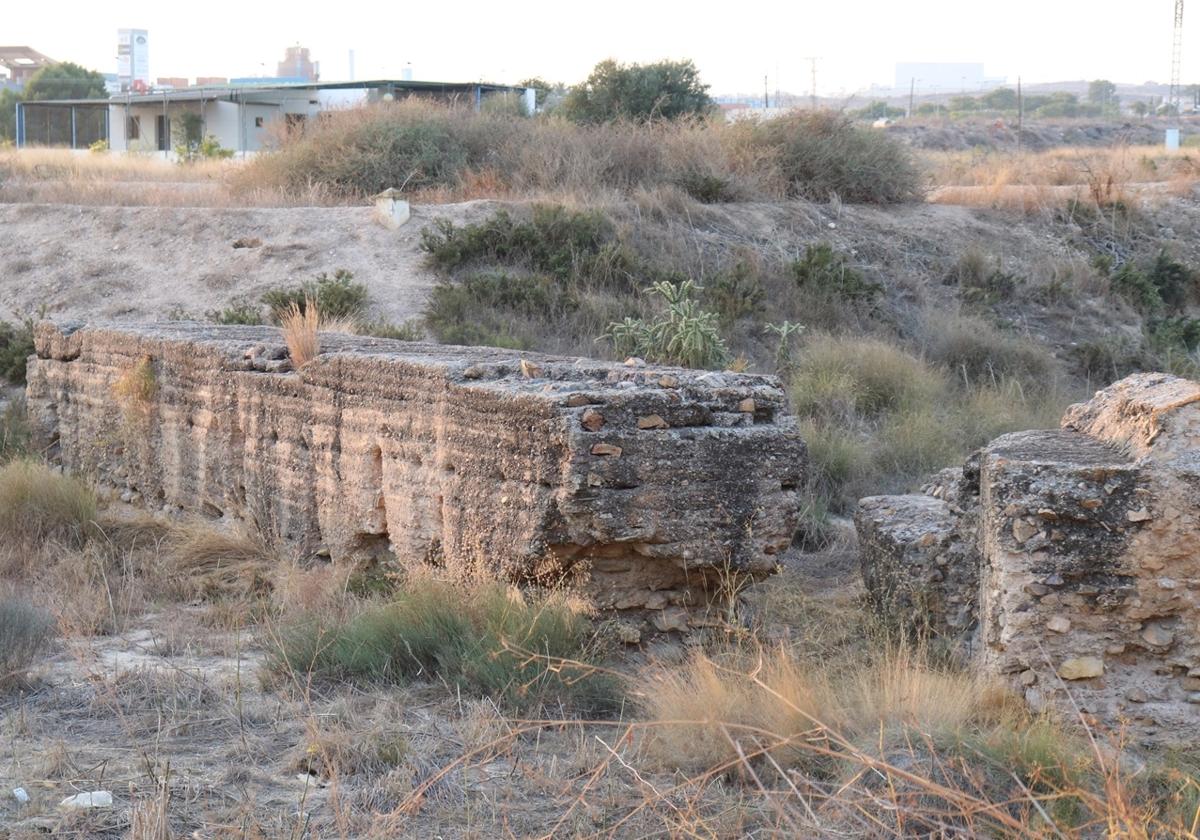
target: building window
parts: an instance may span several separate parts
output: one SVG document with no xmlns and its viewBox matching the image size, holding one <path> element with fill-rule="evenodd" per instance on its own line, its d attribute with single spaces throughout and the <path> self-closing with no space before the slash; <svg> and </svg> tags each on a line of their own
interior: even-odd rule
<svg viewBox="0 0 1200 840">
<path fill-rule="evenodd" d="M 127 118 L 126 137 L 127 140 L 136 140 L 140 139 L 140 116 L 131 116 Z"/>
<path fill-rule="evenodd" d="M 254 124 L 256 128 L 262 128 L 264 125 L 264 117 L 260 116 L 256 116 Z"/>
</svg>

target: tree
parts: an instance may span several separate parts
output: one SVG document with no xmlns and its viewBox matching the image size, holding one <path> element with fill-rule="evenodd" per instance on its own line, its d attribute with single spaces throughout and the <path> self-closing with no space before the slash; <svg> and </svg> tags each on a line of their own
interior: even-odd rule
<svg viewBox="0 0 1200 840">
<path fill-rule="evenodd" d="M 905 116 L 905 110 L 901 108 L 890 106 L 883 100 L 875 100 L 865 107 L 854 112 L 854 116 L 866 120 L 872 120 L 896 118 Z"/>
<path fill-rule="evenodd" d="M 41 68 L 25 84 L 24 95 L 25 99 L 30 101 L 64 99 L 102 99 L 108 96 L 103 75 L 70 62 L 65 62 Z"/>
<path fill-rule="evenodd" d="M 1016 92 L 1009 88 L 997 88 L 980 97 L 980 103 L 985 109 L 994 110 L 1016 110 L 1018 106 L 1018 98 Z"/>
<path fill-rule="evenodd" d="M 1106 109 L 1114 108 L 1118 105 L 1119 99 L 1116 92 L 1116 85 L 1109 80 L 1094 80 L 1089 83 L 1087 97 L 1088 102 Z"/>
<path fill-rule="evenodd" d="M 691 60 L 675 61 L 666 60 L 646 65 L 633 64 L 625 65 L 610 59 L 598 63 L 586 81 L 571 89 L 562 106 L 567 117 L 577 122 L 603 122 L 618 119 L 645 121 L 707 114 L 715 104 L 708 94 L 708 86 L 700 81 L 699 72 Z"/>
<path fill-rule="evenodd" d="M 0 90 L 0 144 L 15 140 L 15 104 L 22 100 L 18 93 L 9 89 Z"/>
<path fill-rule="evenodd" d="M 978 110 L 979 105 L 979 101 L 972 97 L 968 96 L 955 96 L 950 98 L 948 105 L 949 110 L 953 112 L 961 112 Z"/>
<path fill-rule="evenodd" d="M 533 88 L 536 93 L 536 106 L 539 108 L 543 107 L 551 93 L 560 93 L 564 91 L 565 87 L 562 83 L 551 83 L 540 77 L 529 77 L 518 82 L 518 87 Z"/>
<path fill-rule="evenodd" d="M 1140 100 L 1133 102 L 1131 107 L 1134 114 L 1140 117 L 1145 117 L 1149 111 L 1149 107 L 1146 102 Z"/>
</svg>

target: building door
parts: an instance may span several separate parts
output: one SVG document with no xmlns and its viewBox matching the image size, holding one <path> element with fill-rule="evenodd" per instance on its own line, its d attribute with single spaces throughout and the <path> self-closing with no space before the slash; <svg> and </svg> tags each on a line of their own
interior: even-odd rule
<svg viewBox="0 0 1200 840">
<path fill-rule="evenodd" d="M 158 151 L 166 152 L 170 150 L 170 119 L 165 115 L 158 115 L 156 118 L 156 129 L 157 145 Z"/>
</svg>

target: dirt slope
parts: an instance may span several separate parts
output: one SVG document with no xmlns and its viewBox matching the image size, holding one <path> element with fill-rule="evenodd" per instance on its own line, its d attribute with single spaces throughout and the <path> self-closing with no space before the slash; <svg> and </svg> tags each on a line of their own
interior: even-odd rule
<svg viewBox="0 0 1200 840">
<path fill-rule="evenodd" d="M 50 315 L 144 321 L 183 311 L 200 316 L 207 310 L 218 309 L 237 298 L 257 299 L 268 288 L 298 283 L 320 272 L 347 268 L 369 287 L 376 313 L 396 323 L 418 314 L 434 277 L 421 267 L 420 232 L 433 218 L 447 217 L 461 223 L 488 214 L 490 202 L 414 208 L 414 220 L 395 232 L 373 222 L 371 208 L 250 208 L 102 207 L 42 204 L 0 204 L 0 320 L 37 312 L 43 305 Z M 233 242 L 242 238 L 260 239 L 260 247 L 234 249 Z"/>
</svg>

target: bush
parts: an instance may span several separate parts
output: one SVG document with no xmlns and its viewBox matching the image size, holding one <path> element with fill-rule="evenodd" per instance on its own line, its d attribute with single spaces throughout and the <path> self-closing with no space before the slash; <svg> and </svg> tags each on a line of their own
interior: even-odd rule
<svg viewBox="0 0 1200 840">
<path fill-rule="evenodd" d="M 1032 388 L 1044 388 L 1055 375 L 1056 363 L 1048 351 L 1029 340 L 1003 334 L 990 324 L 977 318 L 937 314 L 929 317 L 924 328 L 926 358 L 945 366 L 956 377 L 968 384 L 995 383 L 1008 378 L 1014 378 Z"/>
<path fill-rule="evenodd" d="M 610 59 L 598 63 L 585 81 L 571 89 L 561 106 L 562 113 L 575 122 L 594 123 L 618 120 L 644 121 L 702 115 L 711 111 L 715 104 L 707 93 L 708 87 L 700 81 L 699 72 L 692 61 L 664 61 L 643 65 L 636 64 L 624 65 Z"/>
<path fill-rule="evenodd" d="M 13 385 L 24 385 L 26 381 L 26 370 L 28 358 L 34 354 L 33 329 L 33 319 L 29 319 L 19 324 L 14 324 L 0 320 L 0 378 Z"/>
<path fill-rule="evenodd" d="M 331 277 L 323 271 L 312 280 L 290 289 L 275 289 L 264 294 L 262 300 L 270 309 L 274 321 L 278 323 L 294 308 L 303 315 L 310 300 L 315 302 L 321 318 L 328 321 L 341 320 L 354 321 L 360 319 L 365 313 L 369 297 L 365 284 L 353 280 L 353 273 L 345 269 L 337 269 Z"/>
<path fill-rule="evenodd" d="M 741 319 L 757 316 L 763 311 L 766 293 L 760 278 L 749 263 L 740 260 L 731 270 L 719 274 L 705 285 L 704 298 L 718 314 L 723 324 L 729 325 Z"/>
<path fill-rule="evenodd" d="M 694 298 L 700 288 L 690 280 L 677 284 L 661 280 L 646 290 L 648 294 L 658 295 L 665 303 L 665 309 L 653 319 L 629 318 L 609 325 L 608 331 L 603 337 L 611 342 L 618 355 L 643 357 L 651 362 L 697 368 L 720 368 L 729 362 L 729 353 L 719 329 L 719 318 L 716 313 L 704 310 Z"/>
<path fill-rule="evenodd" d="M 0 691 L 21 684 L 28 670 L 38 656 L 46 649 L 54 635 L 54 620 L 48 613 L 23 600 L 11 598 L 0 598 Z"/>
<path fill-rule="evenodd" d="M 222 310 L 210 310 L 205 313 L 205 318 L 215 324 L 226 325 L 259 325 L 264 323 L 260 306 L 244 301 L 235 301 Z M 280 295 L 284 293 L 274 293 Z"/>
<path fill-rule="evenodd" d="M 19 459 L 0 468 L 0 537 L 11 543 L 28 546 L 47 540 L 57 540 L 72 545 L 81 545 L 96 515 L 97 501 L 91 489 L 78 479 L 55 472 L 43 464 Z"/>
<path fill-rule="evenodd" d="M 563 706 L 584 714 L 606 714 L 620 707 L 620 697 L 615 682 L 595 670 L 590 622 L 556 596 L 513 596 L 498 584 L 486 584 L 464 591 L 438 581 L 423 579 L 415 582 L 393 602 L 334 625 L 312 616 L 280 631 L 277 644 L 268 646 L 269 667 L 283 675 L 389 683 L 437 676 L 468 691 L 491 696 L 514 710 L 533 712 L 547 705 Z"/>
<path fill-rule="evenodd" d="M 791 194 L 817 201 L 827 201 L 834 195 L 846 202 L 886 204 L 918 200 L 923 194 L 922 178 L 911 152 L 897 140 L 884 133 L 855 125 L 849 118 L 832 112 L 806 112 L 770 120 L 759 127 L 761 141 L 776 152 Z"/>
<path fill-rule="evenodd" d="M 431 226 L 422 231 L 420 247 L 427 253 L 432 266 L 447 272 L 466 266 L 484 263 L 523 267 L 529 270 L 548 274 L 560 280 L 581 279 L 605 279 L 610 276 L 615 232 L 610 220 L 600 211 L 570 211 L 558 205 L 536 205 L 529 221 L 516 221 L 507 211 L 501 210 L 484 222 L 460 227 L 447 220 L 438 220 Z"/>
<path fill-rule="evenodd" d="M 865 280 L 862 275 L 847 265 L 845 257 L 836 251 L 827 243 L 806 246 L 804 257 L 790 263 L 789 271 L 797 284 L 804 289 L 813 290 L 838 300 L 856 304 L 872 304 L 883 294 L 883 287 L 879 284 Z"/>
<path fill-rule="evenodd" d="M 0 415 L 0 466 L 15 459 L 24 457 L 27 453 L 31 437 L 31 431 L 24 398 L 20 396 L 8 401 Z"/>
</svg>

